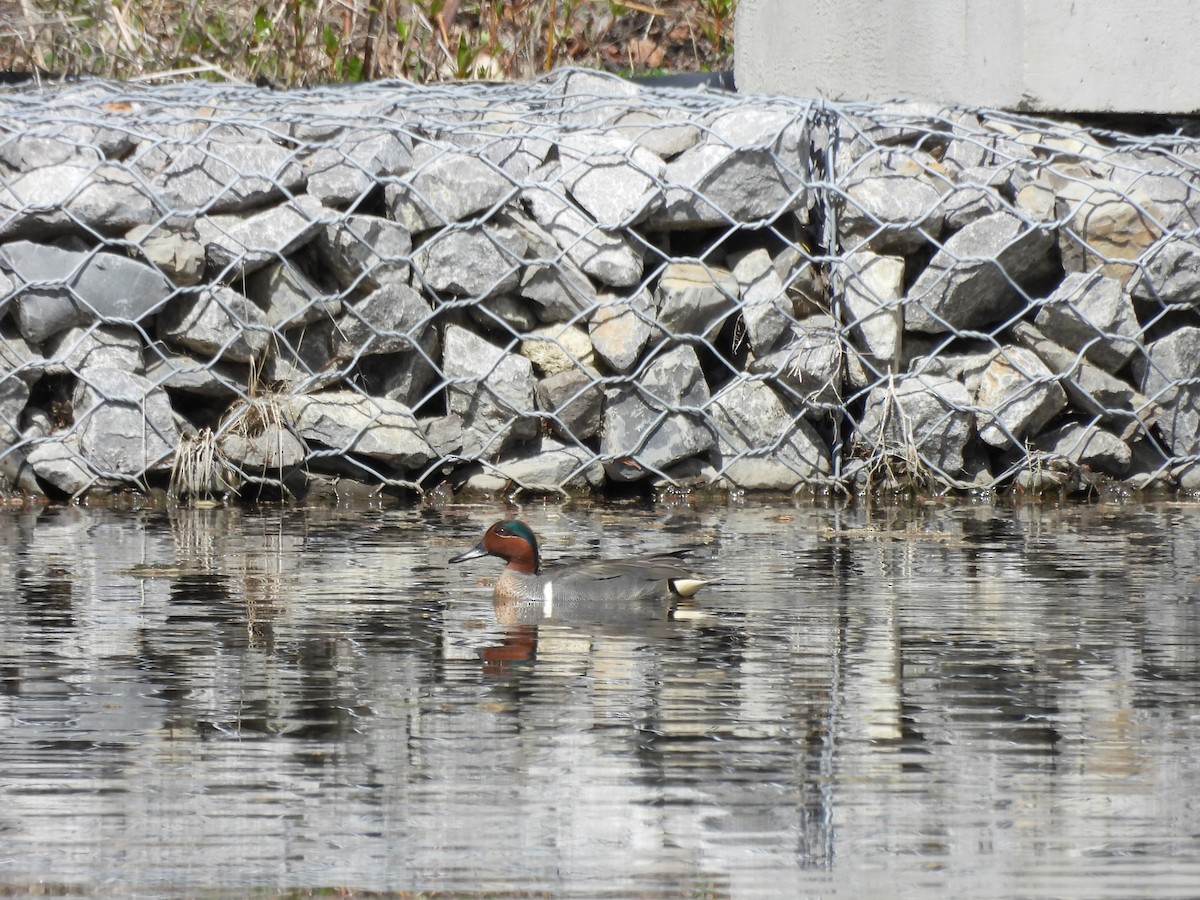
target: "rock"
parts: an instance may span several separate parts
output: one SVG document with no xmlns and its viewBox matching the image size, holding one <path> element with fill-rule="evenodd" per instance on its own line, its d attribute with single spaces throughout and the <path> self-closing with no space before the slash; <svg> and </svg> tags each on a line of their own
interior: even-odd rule
<svg viewBox="0 0 1200 900">
<path fill-rule="evenodd" d="M 315 244 L 323 260 L 340 287 L 345 291 L 370 292 L 386 285 L 405 284 L 409 281 L 412 240 L 409 231 L 401 225 L 379 217 L 366 215 L 351 215 L 327 225 L 317 234 Z"/>
<path fill-rule="evenodd" d="M 1200 327 L 1184 326 L 1147 346 L 1145 360 L 1139 359 L 1135 368 L 1139 375 L 1142 393 L 1162 408 L 1162 414 L 1158 421 L 1158 426 L 1171 452 L 1177 457 L 1190 456 L 1200 451 L 1200 385 L 1195 380 L 1200 368 Z"/>
<path fill-rule="evenodd" d="M 944 376 L 909 375 L 897 377 L 875 387 L 869 393 L 862 419 L 855 432 L 855 441 L 874 457 L 881 454 L 906 458 L 915 451 L 923 464 L 930 467 L 939 475 L 954 478 L 964 470 L 964 452 L 973 430 L 974 415 L 970 410 L 972 400 L 962 383 Z"/>
<path fill-rule="evenodd" d="M 593 348 L 587 332 L 580 326 L 549 325 L 535 329 L 521 342 L 519 353 L 530 361 L 539 376 L 544 377 L 567 371 L 585 368 L 590 369 L 593 364 Z"/>
<path fill-rule="evenodd" d="M 17 172 L 21 172 L 65 164 L 79 166 L 93 165 L 109 159 L 122 157 L 134 148 L 136 142 L 127 131 L 82 122 L 66 125 L 63 121 L 47 122 L 45 126 L 6 134 L 5 139 L 0 145 L 0 162 Z"/>
<path fill-rule="evenodd" d="M 500 168 L 479 155 L 422 144 L 414 156 L 412 171 L 396 183 L 388 183 L 385 189 L 385 199 L 393 219 L 413 233 L 467 220 L 498 205 L 517 192 L 511 177 Z"/>
<path fill-rule="evenodd" d="M 91 367 L 101 367 L 136 373 L 142 370 L 142 342 L 140 333 L 134 329 L 120 326 L 99 326 L 84 328 L 76 326 L 59 333 L 49 339 L 45 345 L 47 372 L 57 374 L 80 373 Z"/>
<path fill-rule="evenodd" d="M 621 113 L 607 123 L 609 129 L 663 159 L 676 157 L 697 144 L 701 136 L 700 128 L 688 119 L 686 111 L 674 109 L 634 108 Z"/>
<path fill-rule="evenodd" d="M 761 355 L 772 350 L 794 319 L 792 302 L 768 252 L 763 248 L 746 253 L 736 262 L 732 274 L 737 284 L 736 296 L 740 296 L 740 308 L 750 346 L 754 353 Z"/>
<path fill-rule="evenodd" d="M 649 474 L 709 449 L 714 443 L 713 435 L 695 414 L 672 411 L 682 407 L 702 408 L 709 402 L 709 394 L 695 350 L 687 345 L 678 345 L 659 355 L 647 365 L 636 385 L 617 385 L 606 389 L 601 455 L 611 460 L 630 457 Z"/>
<path fill-rule="evenodd" d="M 279 398 L 280 411 L 295 433 L 310 445 L 318 444 L 346 454 L 356 454 L 380 460 L 390 466 L 404 470 L 418 469 L 435 458 L 421 428 L 409 409 L 401 404 L 381 398 L 370 398 L 353 391 L 331 391 L 322 393 L 294 395 Z"/>
<path fill-rule="evenodd" d="M 1055 264 L 1051 252 L 1054 240 L 1051 231 L 1031 227 L 1011 212 L 998 212 L 977 220 L 949 238 L 914 283 L 905 301 L 905 327 L 911 330 L 933 333 L 962 329 L 976 329 L 1005 320 L 1020 310 L 1026 302 L 1014 288 L 1030 286 L 1049 276 Z"/>
<path fill-rule="evenodd" d="M 178 215 L 212 215 L 256 208 L 300 192 L 306 176 L 292 149 L 269 140 L 253 141 L 227 141 L 212 139 L 195 141 L 163 141 L 136 156 L 131 164 L 134 175 L 169 210 Z M 143 216 L 139 221 L 143 222 L 153 217 Z"/>
<path fill-rule="evenodd" d="M 380 288 L 361 300 L 347 306 L 334 337 L 333 350 L 335 359 L 344 360 L 366 355 L 389 354 L 410 350 L 424 344 L 425 334 L 431 328 L 432 309 L 428 300 L 406 285 L 396 284 Z"/>
<path fill-rule="evenodd" d="M 606 295 L 599 298 L 598 306 L 589 320 L 589 333 L 595 354 L 613 370 L 620 374 L 628 373 L 640 358 L 642 352 L 657 329 L 654 323 L 654 303 L 647 293 L 641 292 L 631 297 Z"/>
<path fill-rule="evenodd" d="M 533 221 L 522 215 L 514 214 L 497 217 L 499 221 L 512 227 L 526 244 L 526 265 L 520 281 L 519 295 L 534 302 L 538 318 L 547 322 L 567 322 L 592 307 L 596 301 L 597 291 L 590 279 L 558 245 L 552 236 Z"/>
<path fill-rule="evenodd" d="M 856 167 L 847 179 L 838 213 L 842 245 L 851 251 L 868 250 L 881 254 L 903 255 L 920 249 L 941 235 L 946 214 L 940 202 L 943 190 L 928 180 L 929 169 L 913 158 L 896 153 L 876 154 Z"/>
<path fill-rule="evenodd" d="M 1127 284 L 1134 271 L 1133 267 L 1120 261 L 1137 259 L 1162 236 L 1160 224 L 1163 219 L 1155 204 L 1135 193 L 1128 197 L 1103 182 L 1072 182 L 1062 186 L 1056 193 L 1055 220 L 1064 223 L 1058 230 L 1058 240 L 1063 269 L 1068 272 L 1089 272 L 1099 268 L 1108 276 Z"/>
<path fill-rule="evenodd" d="M 578 443 L 594 437 L 601 428 L 604 392 L 596 374 L 575 368 L 562 371 L 539 380 L 535 387 L 538 408 L 552 417 L 551 424 L 555 432 L 564 440 Z"/>
<path fill-rule="evenodd" d="M 497 340 L 507 340 L 530 332 L 538 327 L 541 322 L 538 316 L 535 304 L 528 303 L 524 298 L 510 294 L 502 294 L 482 299 L 471 304 L 468 311 L 471 319 L 481 327 L 486 334 L 496 336 Z"/>
<path fill-rule="evenodd" d="M 752 374 L 768 376 L 796 399 L 806 404 L 817 406 L 839 403 L 843 380 L 844 346 L 833 321 L 828 316 L 813 316 L 794 325 L 790 342 L 783 348 L 753 361 L 749 367 Z"/>
<path fill-rule="evenodd" d="M 256 305 L 231 288 L 220 285 L 203 289 L 197 294 L 175 298 L 158 316 L 158 334 L 162 338 L 203 354 L 233 362 L 250 362 L 261 357 L 271 341 L 271 334 L 265 315 Z"/>
<path fill-rule="evenodd" d="M 531 439 L 537 434 L 538 421 L 526 414 L 534 410 L 534 380 L 531 362 L 519 355 L 508 352 L 457 326 L 447 326 L 444 337 L 443 373 L 448 383 L 449 413 L 461 416 L 464 423 L 463 456 L 469 458 L 494 455 L 514 441 Z"/>
<path fill-rule="evenodd" d="M 975 400 L 978 410 L 975 415 L 980 438 L 990 445 L 998 447 L 1021 446 L 1026 437 L 1037 433 L 1067 405 L 1067 399 L 1062 387 L 1052 379 L 1054 375 L 1034 353 L 1023 348 L 1010 346 L 996 349 L 989 364 L 982 374 Z"/>
<path fill-rule="evenodd" d="M 280 331 L 307 325 L 337 316 L 342 310 L 342 302 L 336 294 L 323 290 L 289 260 L 258 270 L 245 281 L 246 296 L 262 310 L 268 323 L 273 330 Z"/>
<path fill-rule="evenodd" d="M 614 229 L 632 227 L 662 207 L 664 198 L 662 186 L 666 165 L 661 158 L 625 139 L 603 132 L 568 135 L 558 146 L 561 163 L 561 181 L 575 201 L 603 229 Z"/>
<path fill-rule="evenodd" d="M 1062 458 L 1074 465 L 1119 476 L 1124 474 L 1129 470 L 1132 460 L 1131 448 L 1118 437 L 1097 426 L 1068 422 L 1037 436 L 1032 443 L 1035 449 L 1051 456 Z"/>
<path fill-rule="evenodd" d="M 198 284 L 202 279 L 205 262 L 204 248 L 192 226 L 188 224 L 174 227 L 139 225 L 128 231 L 125 237 L 130 243 L 135 244 L 146 261 L 176 285 L 187 286 Z"/>
<path fill-rule="evenodd" d="M 1106 277 L 1101 274 L 1069 273 L 1036 315 L 1035 324 L 1050 340 L 1070 349 L 1083 352 L 1087 360 L 1113 374 L 1123 367 L 1140 345 L 1139 341 L 1141 329 L 1128 293 L 1117 279 Z"/>
<path fill-rule="evenodd" d="M 279 397 L 271 397 L 242 400 L 227 413 L 217 444 L 222 454 L 247 474 L 257 478 L 273 472 L 279 475 L 303 463 L 308 456 L 308 448 L 286 425 Z"/>
<path fill-rule="evenodd" d="M 390 130 L 349 140 L 332 147 L 322 147 L 302 161 L 307 176 L 307 192 L 326 206 L 339 207 L 357 203 L 376 189 L 382 178 L 400 175 L 410 170 L 412 159 L 412 141 L 404 132 Z"/>
<path fill-rule="evenodd" d="M 229 400 L 236 396 L 244 396 L 248 391 L 246 366 L 237 366 L 222 362 L 202 362 L 183 354 L 177 354 L 159 342 L 145 351 L 146 364 L 144 373 L 147 380 L 156 386 L 208 398 Z"/>
<path fill-rule="evenodd" d="M 143 263 L 115 253 L 86 253 L 25 241 L 17 241 L 0 246 L 0 262 L 14 277 L 16 293 L 16 320 L 22 336 L 36 344 L 64 329 L 104 319 L 139 321 L 161 307 L 174 292 L 174 288 L 159 272 Z M 35 287 L 25 287 L 32 282 L 42 282 Z"/>
<path fill-rule="evenodd" d="M 728 315 L 736 309 L 739 297 L 739 284 L 728 271 L 699 263 L 675 262 L 667 265 L 660 278 L 655 294 L 658 311 L 657 322 L 668 336 L 696 335 L 703 337 L 714 337 Z"/>
<path fill-rule="evenodd" d="M 157 219 L 161 213 L 159 199 L 151 188 L 124 168 L 115 164 L 79 165 L 73 164 L 47 165 L 7 179 L 0 193 L 0 240 L 16 236 L 29 238 L 88 229 L 101 233 L 123 232 L 136 225 Z"/>
<path fill-rule="evenodd" d="M 1191 307 L 1200 306 L 1200 247 L 1194 238 L 1168 237 L 1146 252 L 1139 260 L 1137 271 L 1130 280 L 1130 289 L 1133 299 L 1165 305 L 1181 304 Z"/>
<path fill-rule="evenodd" d="M 832 462 L 828 448 L 812 426 L 801 417 L 799 409 L 791 411 L 771 387 L 763 381 L 734 381 L 714 397 L 710 406 L 712 420 L 717 431 L 722 478 L 734 486 L 749 490 L 769 490 L 790 491 L 802 484 L 832 473 Z"/>
<path fill-rule="evenodd" d="M 141 376 L 113 368 L 90 367 L 74 391 L 73 406 L 80 453 L 101 477 L 121 479 L 140 478 L 149 470 L 169 470 L 172 455 L 179 444 L 180 436 L 166 392 Z"/>
<path fill-rule="evenodd" d="M 592 451 L 576 446 L 562 443 L 550 437 L 543 436 L 530 443 L 519 445 L 496 460 L 488 462 L 484 470 L 469 477 L 464 485 L 469 489 L 490 492 L 510 491 L 515 487 L 534 493 L 557 493 L 561 491 L 596 488 L 604 482 L 604 470 Z"/>
<path fill-rule="evenodd" d="M 840 266 L 846 317 L 860 348 L 883 372 L 901 370 L 901 339 L 903 328 L 903 288 L 905 265 L 901 257 L 884 256 L 865 250 L 846 255 Z"/>
<path fill-rule="evenodd" d="M 208 271 L 212 277 L 222 281 L 232 282 L 268 265 L 307 243 L 323 228 L 327 213 L 317 200 L 301 194 L 290 202 L 247 216 L 208 217 L 198 220 L 197 229 L 204 244 Z"/>
<path fill-rule="evenodd" d="M 522 195 L 535 221 L 554 238 L 555 242 L 584 273 L 612 287 L 632 287 L 641 281 L 643 274 L 643 260 L 640 246 L 618 232 L 604 230 L 577 206 L 563 196 L 561 185 L 556 185 L 550 172 L 543 170 L 533 177 L 550 181 L 550 188 L 536 183 L 525 188 Z"/>
<path fill-rule="evenodd" d="M 21 436 L 13 424 L 19 422 L 29 400 L 31 392 L 30 386 L 21 378 L 5 377 L 0 380 L 0 443 L 7 451 Z"/>
<path fill-rule="evenodd" d="M 73 497 L 80 495 L 96 481 L 96 477 L 84 460 L 80 450 L 78 434 L 69 434 L 60 441 L 37 442 L 29 446 L 26 459 L 38 477 L 68 496 Z"/>
<path fill-rule="evenodd" d="M 412 263 L 419 279 L 435 291 L 480 299 L 511 292 L 517 287 L 525 246 L 511 231 L 502 233 L 492 227 L 475 227 L 462 231 L 440 231 L 413 253 Z"/>
</svg>

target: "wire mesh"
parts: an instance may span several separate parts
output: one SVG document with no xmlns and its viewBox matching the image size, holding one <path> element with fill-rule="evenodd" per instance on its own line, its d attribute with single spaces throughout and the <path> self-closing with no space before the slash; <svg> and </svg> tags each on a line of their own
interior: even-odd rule
<svg viewBox="0 0 1200 900">
<path fill-rule="evenodd" d="M 918 488 L 922 490 L 1115 486 L 1195 489 L 1200 448 L 1200 357 L 1197 141 L 1179 134 L 1146 137 L 989 111 L 913 104 L 859 105 L 641 87 L 596 73 L 568 69 L 530 84 L 419 86 L 393 82 L 287 91 L 197 83 L 149 87 L 93 81 L 9 89 L 0 95 L 0 473 L 18 490 L 61 497 L 108 489 L 168 487 L 179 498 L 307 492 L 336 479 L 425 492 L 447 483 L 492 491 L 604 491 L 633 481 L 755 490 Z"/>
</svg>

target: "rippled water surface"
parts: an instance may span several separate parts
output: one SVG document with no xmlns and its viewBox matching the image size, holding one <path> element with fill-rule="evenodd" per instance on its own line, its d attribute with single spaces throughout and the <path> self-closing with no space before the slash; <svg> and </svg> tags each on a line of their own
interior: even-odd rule
<svg viewBox="0 0 1200 900">
<path fill-rule="evenodd" d="M 874 511 L 743 505 L 691 508 L 532 506 L 519 511 L 542 536 L 544 556 L 619 555 L 701 542 L 697 566 L 722 580 L 677 614 L 621 624 L 502 626 L 490 602 L 496 559 L 446 565 L 506 511 L 498 505 L 441 509 L 123 511 L 70 508 L 0 512 L 0 891 L 158 896 L 300 893 L 317 888 L 599 897 L 903 896 L 1186 897 L 1200 890 L 1200 506 L 1091 505 L 1059 509 L 958 506 Z"/>
</svg>

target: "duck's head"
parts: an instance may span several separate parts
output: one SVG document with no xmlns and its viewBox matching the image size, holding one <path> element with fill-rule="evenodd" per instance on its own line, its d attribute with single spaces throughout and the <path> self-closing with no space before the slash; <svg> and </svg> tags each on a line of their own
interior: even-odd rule
<svg viewBox="0 0 1200 900">
<path fill-rule="evenodd" d="M 458 563 L 488 555 L 496 556 L 506 561 L 506 569 L 528 574 L 536 574 L 540 567 L 540 557 L 537 539 L 532 530 L 525 523 L 518 520 L 499 521 L 487 529 L 481 541 L 473 548 L 449 560 L 450 563 Z"/>
</svg>

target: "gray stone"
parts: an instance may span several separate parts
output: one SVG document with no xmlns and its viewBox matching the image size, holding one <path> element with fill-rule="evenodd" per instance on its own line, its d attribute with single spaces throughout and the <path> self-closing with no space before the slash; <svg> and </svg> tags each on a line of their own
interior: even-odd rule
<svg viewBox="0 0 1200 900">
<path fill-rule="evenodd" d="M 73 433 L 58 441 L 37 442 L 28 447 L 26 460 L 38 476 L 68 496 L 75 497 L 87 490 L 97 479 L 84 459 L 79 448 L 79 436 Z"/>
<path fill-rule="evenodd" d="M 1033 284 L 1050 274 L 1055 264 L 1051 251 L 1054 240 L 1051 232 L 1030 226 L 1010 212 L 999 212 L 977 220 L 949 238 L 914 283 L 905 302 L 905 326 L 910 330 L 938 333 L 956 329 L 981 328 L 1008 318 L 1021 309 L 1025 302 L 1014 288 Z"/>
<path fill-rule="evenodd" d="M 1035 324 L 1050 340 L 1070 349 L 1083 352 L 1089 361 L 1109 372 L 1115 372 L 1123 367 L 1139 347 L 1140 327 L 1129 295 L 1119 280 L 1099 274 L 1069 273 L 1036 315 Z"/>
<path fill-rule="evenodd" d="M 964 450 L 973 431 L 974 415 L 970 410 L 971 399 L 963 383 L 944 376 L 909 375 L 890 380 L 873 388 L 868 396 L 863 416 L 855 434 L 856 442 L 874 456 L 883 454 L 907 458 L 913 452 L 937 473 L 954 478 L 964 470 Z"/>
<path fill-rule="evenodd" d="M 269 140 L 255 141 L 201 140 L 197 142 L 181 141 L 163 142 L 138 155 L 131 164 L 132 169 L 167 209 L 182 215 L 203 213 L 209 215 L 254 208 L 281 199 L 286 192 L 294 195 L 302 189 L 306 173 L 296 158 L 294 150 Z"/>
<path fill-rule="evenodd" d="M 432 308 L 428 300 L 407 285 L 395 284 L 377 290 L 356 303 L 348 304 L 338 326 L 333 348 L 335 359 L 348 359 L 358 356 L 403 352 L 424 344 L 425 333 L 431 329 Z"/>
<path fill-rule="evenodd" d="M 533 221 L 517 212 L 497 219 L 513 228 L 526 245 L 526 264 L 519 287 L 520 296 L 532 301 L 536 306 L 539 318 L 548 322 L 562 322 L 570 320 L 591 307 L 596 301 L 597 291 L 590 279 L 558 245 L 553 237 Z"/>
<path fill-rule="evenodd" d="M 313 394 L 292 395 L 280 398 L 281 411 L 295 433 L 310 445 L 319 444 L 345 454 L 361 454 L 400 469 L 417 469 L 435 458 L 433 452 L 411 411 L 402 404 L 382 398 L 373 398 L 351 391 L 331 391 Z"/>
<path fill-rule="evenodd" d="M 589 320 L 588 327 L 595 354 L 617 373 L 624 374 L 632 370 L 652 336 L 658 330 L 654 323 L 654 302 L 646 292 L 641 292 L 631 297 L 608 295 L 599 298 L 599 304 Z"/>
<path fill-rule="evenodd" d="M 738 285 L 740 298 L 740 308 L 751 350 L 760 355 L 772 350 L 795 318 L 791 300 L 768 252 L 763 248 L 746 253 L 736 262 L 732 274 Z"/>
<path fill-rule="evenodd" d="M 64 329 L 93 322 L 100 318 L 137 322 L 158 309 L 175 289 L 159 272 L 143 263 L 115 253 L 89 253 L 18 240 L 0 247 L 0 263 L 12 273 L 17 293 L 16 320 L 22 336 L 36 344 Z M 24 287 L 31 282 L 44 282 L 34 287 Z"/>
<path fill-rule="evenodd" d="M 239 279 L 280 259 L 308 242 L 321 231 L 328 213 L 315 198 L 301 195 L 288 202 L 247 216 L 216 216 L 197 220 L 197 230 L 204 245 L 208 271 L 212 277 L 226 282 Z"/>
<path fill-rule="evenodd" d="M 412 242 L 410 232 L 401 225 L 379 217 L 364 215 L 351 215 L 327 225 L 317 236 L 315 244 L 332 275 L 344 290 L 373 291 L 385 285 L 408 283 Z"/>
<path fill-rule="evenodd" d="M 113 368 L 91 367 L 79 381 L 73 397 L 74 416 L 81 454 L 95 471 L 105 477 L 142 477 L 147 471 L 170 469 L 172 455 L 178 446 L 180 438 L 169 400 L 165 392 L 143 377 Z"/>
<path fill-rule="evenodd" d="M 411 232 L 415 233 L 466 220 L 503 202 L 517 190 L 510 176 L 497 166 L 476 154 L 422 145 L 415 154 L 412 171 L 397 183 L 389 183 L 385 189 L 385 199 L 393 218 Z"/>
<path fill-rule="evenodd" d="M 944 189 L 931 183 L 927 176 L 929 169 L 911 157 L 889 152 L 885 154 L 873 153 L 868 159 L 858 162 L 847 179 L 838 213 L 843 245 L 850 250 L 870 250 L 877 253 L 901 255 L 914 252 L 939 237 L 944 226 L 945 212 L 939 202 Z"/>
<path fill-rule="evenodd" d="M 802 199 L 795 196 L 796 178 L 781 173 L 774 151 L 706 141 L 687 151 L 667 164 L 664 180 L 667 185 L 664 209 L 649 218 L 649 227 L 656 229 L 696 229 L 771 222 L 800 205 Z"/>
<path fill-rule="evenodd" d="M 739 297 L 739 283 L 728 271 L 699 263 L 675 262 L 668 264 L 661 275 L 656 291 L 657 323 L 669 336 L 692 335 L 714 337 L 728 315 L 736 309 Z"/>
<path fill-rule="evenodd" d="M 0 381 L 0 442 L 6 450 L 22 436 L 17 426 L 31 394 L 30 386 L 22 379 L 5 375 Z"/>
<path fill-rule="evenodd" d="M 91 367 L 102 367 L 137 373 L 142 369 L 142 341 L 140 333 L 134 329 L 117 326 L 75 327 L 58 333 L 46 341 L 44 349 L 48 373 L 70 372 L 79 373 Z"/>
<path fill-rule="evenodd" d="M 686 110 L 667 108 L 635 108 L 624 111 L 608 121 L 608 129 L 664 159 L 676 157 L 697 144 L 701 136 L 701 130 L 694 122 L 690 121 Z"/>
<path fill-rule="evenodd" d="M 784 348 L 752 361 L 749 368 L 753 374 L 767 376 L 804 403 L 818 406 L 839 403 L 843 380 L 844 346 L 832 319 L 826 316 L 813 316 L 800 322 L 793 328 L 791 340 Z"/>
<path fill-rule="evenodd" d="M 553 416 L 551 427 L 564 440 L 579 442 L 589 439 L 599 432 L 602 421 L 604 392 L 595 373 L 576 368 L 562 371 L 538 381 L 535 387 L 538 409 Z"/>
<path fill-rule="evenodd" d="M 558 147 L 561 164 L 560 180 L 577 204 L 603 228 L 612 229 L 631 227 L 662 208 L 664 200 L 662 181 L 666 166 L 661 158 L 629 141 L 607 133 L 563 135 Z"/>
<path fill-rule="evenodd" d="M 340 332 L 334 320 L 324 319 L 310 325 L 289 330 L 274 337 L 262 365 L 261 377 L 268 382 L 278 382 L 290 390 L 315 390 L 341 381 L 344 376 L 352 374 L 345 362 L 335 360 L 333 350 L 335 339 Z"/>
<path fill-rule="evenodd" d="M 281 473 L 303 463 L 308 454 L 308 447 L 286 426 L 284 415 L 276 396 L 241 401 L 226 413 L 217 445 L 227 459 L 249 474 L 256 476 L 273 472 Z"/>
<path fill-rule="evenodd" d="M 583 272 L 605 284 L 615 287 L 630 287 L 639 283 L 643 274 L 643 258 L 641 248 L 622 233 L 604 230 L 577 206 L 563 196 L 561 186 L 542 186 L 535 183 L 521 192 L 535 221 L 552 236 L 556 243 Z M 544 168 L 536 177 L 553 181 Z"/>
<path fill-rule="evenodd" d="M 0 324 L 0 370 L 10 375 L 14 375 L 29 383 L 39 380 L 45 368 L 45 359 L 40 353 L 35 351 L 16 329 L 6 324 Z M 4 281 L 2 273 L 0 273 L 0 282 Z M 4 286 L 0 284 L 0 291 Z"/>
<path fill-rule="evenodd" d="M 234 396 L 245 395 L 248 391 L 246 366 L 219 362 L 202 362 L 183 354 L 176 353 L 159 342 L 145 351 L 146 362 L 144 375 L 153 385 L 203 397 L 227 400 Z"/>
<path fill-rule="evenodd" d="M 1168 237 L 1145 253 L 1140 259 L 1137 272 L 1130 281 L 1131 293 L 1134 299 L 1166 305 L 1179 304 L 1200 308 L 1200 246 L 1194 238 Z"/>
<path fill-rule="evenodd" d="M 592 451 L 573 445 L 563 443 L 547 436 L 542 436 L 531 442 L 520 445 L 488 463 L 483 471 L 471 475 L 464 485 L 469 489 L 495 493 L 515 488 L 534 493 L 557 493 L 563 491 L 596 488 L 604 482 L 604 470 Z"/>
<path fill-rule="evenodd" d="M 849 254 L 838 264 L 844 289 L 843 299 L 851 330 L 861 350 L 886 372 L 889 367 L 894 371 L 900 370 L 903 326 L 903 287 L 905 264 L 903 258 L 879 255 L 865 250 Z"/>
<path fill-rule="evenodd" d="M 373 191 L 383 177 L 399 175 L 409 170 L 412 160 L 412 146 L 410 137 L 399 131 L 386 131 L 340 142 L 336 146 L 322 147 L 303 160 L 303 164 L 307 177 L 307 192 L 327 206 L 336 207 L 356 203 Z"/>
<path fill-rule="evenodd" d="M 153 191 L 123 167 L 115 164 L 86 165 L 63 164 L 44 166 L 8 179 L 0 196 L 0 239 L 18 236 L 30 238 L 86 228 L 104 233 L 123 232 L 136 225 L 157 219 L 161 211 Z"/>
<path fill-rule="evenodd" d="M 997 349 L 980 379 L 980 385 L 975 396 L 977 428 L 981 439 L 995 447 L 1020 446 L 1026 437 L 1036 434 L 1068 404 L 1065 392 L 1053 378 L 1055 374 L 1032 352 L 1020 347 L 1009 346 Z"/>
<path fill-rule="evenodd" d="M 158 333 L 159 337 L 208 356 L 234 362 L 250 362 L 260 358 L 271 342 L 272 334 L 264 313 L 252 302 L 229 287 L 218 285 L 200 290 L 197 294 L 175 298 L 158 316 Z"/>
<path fill-rule="evenodd" d="M 1132 460 L 1132 453 L 1129 445 L 1113 434 L 1095 425 L 1068 422 L 1037 436 L 1033 443 L 1034 448 L 1053 457 L 1062 458 L 1074 465 L 1119 476 L 1124 474 L 1129 470 Z"/>
<path fill-rule="evenodd" d="M 413 253 L 412 264 L 420 280 L 434 290 L 480 299 L 512 292 L 518 285 L 525 244 L 511 232 L 483 226 L 461 231 L 441 231 L 434 236 Z"/>
<path fill-rule="evenodd" d="M 460 327 L 447 326 L 444 336 L 443 371 L 448 387 L 450 413 L 461 416 L 464 422 L 463 455 L 469 458 L 492 455 L 504 449 L 510 442 L 529 439 L 537 434 L 539 420 L 529 415 L 534 409 L 534 381 L 531 363 L 525 358 L 496 346 Z"/>
<path fill-rule="evenodd" d="M 1098 268 L 1106 275 L 1127 283 L 1135 269 L 1124 261 L 1137 259 L 1161 237 L 1163 216 L 1154 203 L 1136 191 L 1128 195 L 1110 183 L 1098 179 L 1090 182 L 1068 182 L 1056 188 L 1054 219 L 1062 224 L 1058 227 L 1058 240 L 1063 269 L 1068 272 L 1090 272 Z"/>
<path fill-rule="evenodd" d="M 1163 412 L 1157 424 L 1171 452 L 1178 457 L 1190 456 L 1200 451 L 1200 385 L 1195 381 L 1200 368 L 1200 327 L 1185 326 L 1148 345 L 1145 360 L 1138 360 L 1136 368 L 1140 377 L 1142 393 L 1161 407 Z"/>
<path fill-rule="evenodd" d="M 993 213 L 1004 210 L 1008 206 L 995 187 L 987 184 L 974 184 L 970 179 L 975 177 L 975 173 L 960 174 L 958 182 L 951 192 L 941 199 L 939 208 L 944 217 L 944 224 L 946 228 L 956 232 L 975 221 Z"/>
<path fill-rule="evenodd" d="M 49 125 L 52 130 L 40 129 L 6 133 L 0 144 L 0 162 L 19 172 L 64 164 L 93 165 L 106 159 L 122 157 L 136 145 L 134 139 L 128 131 L 108 128 L 89 123 L 65 125 L 61 120 Z"/>
<path fill-rule="evenodd" d="M 723 479 L 734 486 L 749 490 L 792 490 L 802 484 L 832 473 L 832 462 L 828 448 L 812 426 L 801 417 L 800 410 L 790 410 L 772 388 L 763 381 L 738 380 L 715 396 L 709 406 L 716 431 Z"/>
<path fill-rule="evenodd" d="M 136 226 L 126 234 L 126 240 L 136 245 L 141 254 L 151 266 L 157 269 L 174 284 L 184 286 L 198 284 L 202 279 L 205 262 L 204 248 L 192 226 L 188 224 L 176 227 L 141 225 Z"/>
<path fill-rule="evenodd" d="M 299 327 L 336 316 L 343 310 L 340 298 L 323 290 L 291 262 L 284 261 L 259 270 L 247 278 L 245 286 L 246 295 L 262 310 L 270 327 L 278 331 Z"/>
<path fill-rule="evenodd" d="M 611 461 L 629 457 L 648 472 L 661 470 L 682 460 L 708 450 L 716 442 L 712 434 L 694 413 L 672 411 L 682 407 L 704 408 L 709 400 L 709 392 L 694 349 L 686 345 L 677 345 L 658 356 L 647 365 L 636 385 L 618 385 L 607 389 L 600 453 Z"/>
<path fill-rule="evenodd" d="M 528 334 L 521 343 L 519 353 L 530 361 L 539 376 L 544 377 L 583 367 L 590 369 L 593 363 L 593 349 L 587 331 L 579 326 L 566 326 L 558 324 L 539 327 Z"/>
<path fill-rule="evenodd" d="M 469 309 L 469 316 L 488 333 L 499 335 L 505 340 L 533 331 L 541 323 L 535 305 L 518 296 L 510 294 L 501 294 L 472 303 Z"/>
</svg>

